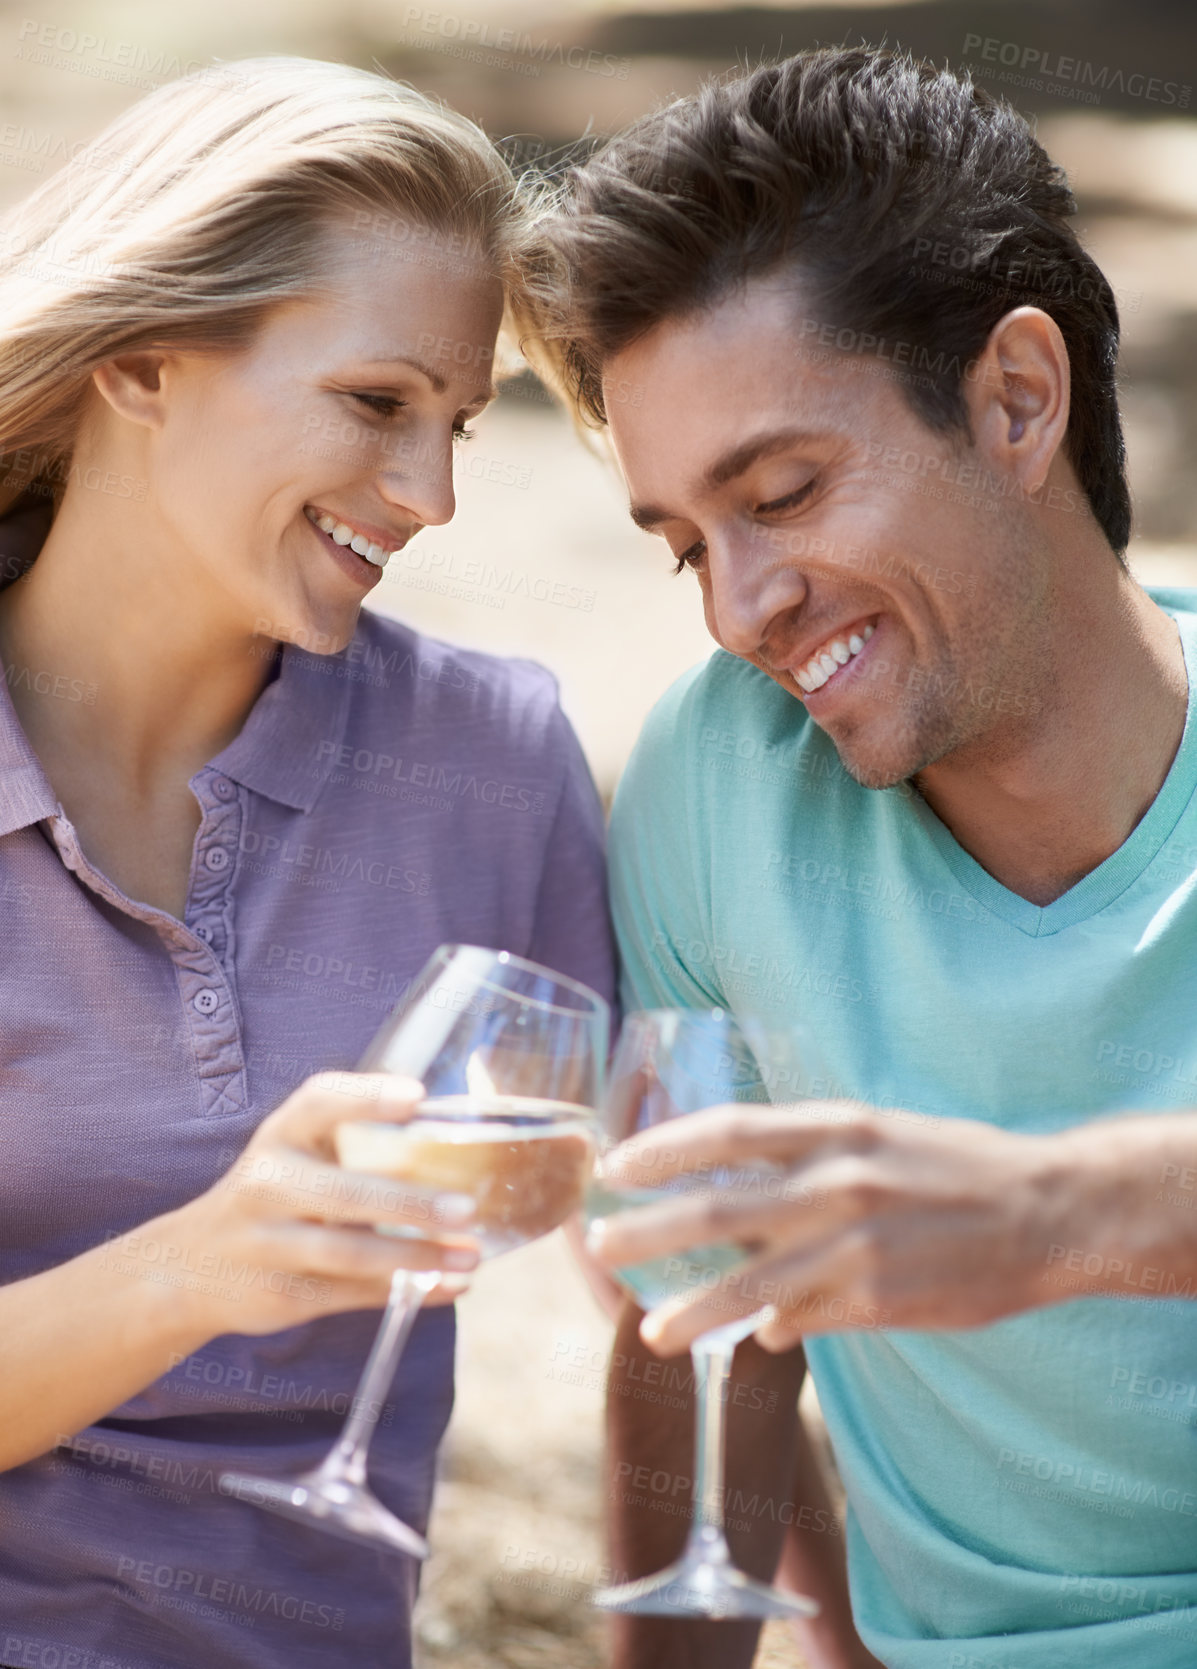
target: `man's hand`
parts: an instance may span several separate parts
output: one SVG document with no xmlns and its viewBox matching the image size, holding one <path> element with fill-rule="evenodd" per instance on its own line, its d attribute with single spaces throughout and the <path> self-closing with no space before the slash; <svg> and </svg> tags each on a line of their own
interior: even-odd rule
<svg viewBox="0 0 1197 1669">
<path fill-rule="evenodd" d="M 726 1106 L 676 1120 L 628 1141 L 607 1157 L 603 1171 L 615 1186 L 653 1186 L 677 1176 L 695 1176 L 697 1186 L 595 1224 L 586 1243 L 599 1260 L 613 1267 L 664 1257 L 676 1260 L 672 1273 L 681 1287 L 693 1280 L 693 1290 L 648 1314 L 642 1336 L 659 1354 L 673 1355 L 713 1325 L 770 1305 L 773 1317 L 755 1335 L 767 1349 L 784 1350 L 809 1333 L 850 1328 L 957 1328 L 985 1324 L 1020 1310 L 1098 1293 L 1125 1291 L 1126 1270 L 1151 1264 L 1153 1276 L 1171 1272 L 1173 1282 L 1151 1285 L 1153 1295 L 1191 1291 L 1197 1260 L 1197 1213 L 1169 1212 L 1157 1203 L 1160 1179 L 1197 1151 L 1197 1115 L 1123 1117 L 1045 1135 L 1016 1134 L 973 1120 L 944 1120 L 932 1127 L 848 1102 L 805 1102 L 790 1107 Z M 702 1285 L 703 1255 L 690 1249 L 737 1241 L 755 1256 L 712 1289 Z M 712 1167 L 762 1165 L 770 1186 L 718 1187 Z M 1059 1278 L 1066 1259 L 1077 1278 Z"/>
</svg>

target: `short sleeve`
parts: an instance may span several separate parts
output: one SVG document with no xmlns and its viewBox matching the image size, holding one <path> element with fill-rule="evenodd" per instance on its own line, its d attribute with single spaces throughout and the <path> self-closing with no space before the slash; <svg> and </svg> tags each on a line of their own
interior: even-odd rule
<svg viewBox="0 0 1197 1669">
<path fill-rule="evenodd" d="M 545 852 L 528 957 L 588 985 L 613 1004 L 616 999 L 615 953 L 609 913 L 604 856 L 604 821 L 601 802 L 577 737 L 560 707 L 554 709 L 555 744 L 564 756 L 562 786 Z"/>
<path fill-rule="evenodd" d="M 709 880 L 698 872 L 695 859 L 697 829 L 690 785 L 693 688 L 702 665 L 678 680 L 652 711 L 621 779 L 613 810 L 610 835 L 611 902 L 622 970 L 621 993 L 623 1010 L 657 1007 L 704 1008 L 724 1005 L 715 974 L 709 915 Z"/>
</svg>

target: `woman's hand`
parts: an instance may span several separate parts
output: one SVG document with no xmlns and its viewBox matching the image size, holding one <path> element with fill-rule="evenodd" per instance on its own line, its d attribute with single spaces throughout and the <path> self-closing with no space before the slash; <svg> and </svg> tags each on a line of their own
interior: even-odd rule
<svg viewBox="0 0 1197 1669">
<path fill-rule="evenodd" d="M 1076 1296 L 1049 1283 L 1052 1244 L 1066 1238 L 1059 1226 L 1077 1204 L 1068 1193 L 1080 1153 L 1068 1136 L 1024 1136 L 968 1119 L 916 1124 L 848 1102 L 807 1102 L 791 1107 L 724 1106 L 672 1121 L 622 1145 L 605 1160 L 603 1170 L 616 1186 L 652 1186 L 681 1175 L 696 1177 L 694 1188 L 595 1224 L 586 1243 L 603 1264 L 616 1267 L 664 1257 L 673 1260 L 672 1278 L 693 1290 L 649 1313 L 641 1327 L 643 1339 L 661 1354 L 674 1354 L 714 1325 L 771 1305 L 774 1318 L 755 1335 L 767 1349 L 786 1350 L 807 1334 L 845 1328 L 949 1328 L 984 1324 L 1016 1310 Z M 756 1255 L 712 1288 L 704 1285 L 702 1247 L 737 1241 Z M 758 1166 L 751 1191 L 715 1186 L 713 1166 Z"/>
<path fill-rule="evenodd" d="M 476 1244 L 458 1229 L 475 1214 L 472 1199 L 342 1169 L 336 1163 L 332 1132 L 345 1119 L 409 1120 L 424 1091 L 416 1081 L 387 1075 L 329 1072 L 308 1079 L 264 1121 L 228 1172 L 200 1197 L 109 1244 L 104 1251 L 134 1266 L 141 1262 L 147 1279 L 162 1280 L 162 1270 L 188 1272 L 180 1296 L 195 1307 L 196 1330 L 208 1338 L 225 1333 L 266 1334 L 337 1312 L 384 1306 L 394 1269 L 451 1271 L 424 1302 L 448 1303 L 463 1290 L 479 1256 Z M 375 1232 L 375 1225 L 420 1230 L 421 1239 L 399 1239 Z"/>
</svg>

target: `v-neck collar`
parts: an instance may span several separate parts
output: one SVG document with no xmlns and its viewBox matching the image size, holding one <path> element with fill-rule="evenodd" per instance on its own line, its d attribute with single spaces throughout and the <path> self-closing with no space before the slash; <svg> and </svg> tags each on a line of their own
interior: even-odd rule
<svg viewBox="0 0 1197 1669">
<path fill-rule="evenodd" d="M 1197 592 L 1151 589 L 1147 594 L 1177 622 L 1189 685 L 1188 703 L 1181 741 L 1164 781 L 1150 807 L 1121 846 L 1086 876 L 1047 906 L 1038 906 L 1001 884 L 968 853 L 917 791 L 910 802 L 921 824 L 961 885 L 990 913 L 1031 937 L 1048 936 L 1100 913 L 1140 878 L 1172 835 L 1197 786 L 1197 686 L 1193 677 L 1197 662 L 1197 619 L 1189 612 L 1197 602 Z"/>
</svg>

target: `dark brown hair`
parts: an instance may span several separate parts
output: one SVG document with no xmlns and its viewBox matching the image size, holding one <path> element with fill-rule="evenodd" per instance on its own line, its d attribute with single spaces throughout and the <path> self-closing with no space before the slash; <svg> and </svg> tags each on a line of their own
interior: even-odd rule
<svg viewBox="0 0 1197 1669">
<path fill-rule="evenodd" d="M 998 319 L 1017 305 L 1037 305 L 1059 325 L 1071 365 L 1071 406 L 1064 448 L 1104 535 L 1121 557 L 1132 520 L 1115 383 L 1119 325 L 1113 290 L 1067 222 L 1076 207 L 1066 177 L 1044 152 L 1023 115 L 958 74 L 891 51 L 863 48 L 818 49 L 711 84 L 643 119 L 565 173 L 533 275 L 540 301 L 528 322 L 530 353 L 592 427 L 606 423 L 600 378 L 605 360 L 665 321 L 711 304 L 734 285 L 792 263 L 810 304 L 841 345 L 876 353 L 880 344 L 902 344 L 900 382 L 909 406 L 932 429 L 970 434 L 961 383 Z"/>
</svg>

